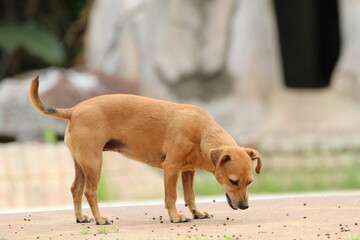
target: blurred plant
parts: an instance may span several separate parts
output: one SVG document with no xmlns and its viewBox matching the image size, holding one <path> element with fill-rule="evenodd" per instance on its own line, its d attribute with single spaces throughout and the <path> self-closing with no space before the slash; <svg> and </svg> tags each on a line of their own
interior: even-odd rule
<svg viewBox="0 0 360 240">
<path fill-rule="evenodd" d="M 105 235 L 109 233 L 119 233 L 120 231 L 118 227 L 114 226 L 103 226 L 97 229 L 96 228 L 96 232 L 91 231 L 90 227 L 88 226 L 89 227 L 85 227 L 81 230 L 80 234 L 84 235 L 97 234 L 105 234 Z"/>
<path fill-rule="evenodd" d="M 43 136 L 46 143 L 50 143 L 54 144 L 58 143 L 58 138 L 56 134 L 52 129 L 48 128 L 46 128 L 43 133 Z"/>
<path fill-rule="evenodd" d="M 308 155 L 300 155 L 296 152 L 286 154 L 279 152 L 277 156 L 273 156 L 264 150 L 262 153 L 263 158 L 269 163 L 262 171 L 260 175 L 254 175 L 255 179 L 254 183 L 249 186 L 249 193 L 271 193 L 321 191 L 346 190 L 358 190 L 360 187 L 360 166 L 358 163 L 359 150 L 356 146 L 354 149 L 349 149 L 339 152 L 333 149 L 331 149 L 326 152 L 321 152 L 315 151 Z M 198 195 L 222 195 L 223 191 L 220 185 L 210 173 L 199 171 L 195 179 L 195 190 Z M 271 162 L 277 157 L 284 159 L 290 159 L 295 163 L 300 162 L 295 169 L 289 169 L 278 166 Z M 316 161 L 320 162 L 322 167 L 317 167 L 307 164 Z M 325 162 L 332 163 L 328 165 L 324 164 Z"/>
<path fill-rule="evenodd" d="M 349 237 L 345 240 L 360 240 L 360 236 L 350 236 L 352 237 Z"/>
<path fill-rule="evenodd" d="M 63 63 L 65 59 L 65 50 L 63 44 L 50 32 L 33 22 L 27 22 L 23 24 L 4 23 L 0 24 L 0 48 L 4 49 L 9 56 L 17 51 L 15 50 L 22 48 L 30 54 L 36 57 L 40 58 L 45 62 L 50 64 L 59 65 Z"/>
<path fill-rule="evenodd" d="M 83 37 L 85 30 L 92 0 L 55 0 L 51 1 L 29 0 L 16 1 L 10 0 L 4 0 L 0 2 L 0 78 L 36 68 L 43 68 L 52 65 L 67 67 L 83 63 Z"/>
</svg>

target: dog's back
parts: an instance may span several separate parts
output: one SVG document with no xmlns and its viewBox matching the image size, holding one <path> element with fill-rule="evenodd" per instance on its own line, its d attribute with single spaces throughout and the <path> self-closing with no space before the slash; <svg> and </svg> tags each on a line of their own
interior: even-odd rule
<svg viewBox="0 0 360 240">
<path fill-rule="evenodd" d="M 208 113 L 203 109 L 192 105 L 182 104 L 148 98 L 140 96 L 121 94 L 104 95 L 92 98 L 82 102 L 72 108 L 64 109 L 53 108 L 45 106 L 41 101 L 38 94 L 39 80 L 35 77 L 30 89 L 30 98 L 34 107 L 41 113 L 47 116 L 61 118 L 69 120 L 69 124 L 65 134 L 65 140 L 70 149 L 81 148 L 84 146 L 73 146 L 76 145 L 91 145 L 104 151 L 115 151 L 121 153 L 126 156 L 140 161 L 155 167 L 161 168 L 162 163 L 166 157 L 166 153 L 172 147 L 177 138 L 187 139 L 191 142 L 199 142 L 202 129 L 206 126 L 216 124 Z"/>
<path fill-rule="evenodd" d="M 72 114 L 69 125 L 69 137 L 82 132 L 86 132 L 89 139 L 89 133 L 94 132 L 96 139 L 102 138 L 104 146 L 103 151 L 115 151 L 121 153 L 126 156 L 153 166 L 161 168 L 162 163 L 166 157 L 167 148 L 171 148 L 178 137 L 187 138 L 192 142 L 200 141 L 202 128 L 210 123 L 214 124 L 209 114 L 204 110 L 196 106 L 184 104 L 180 104 L 138 96 L 121 94 L 99 96 L 80 103 L 72 109 Z"/>
</svg>

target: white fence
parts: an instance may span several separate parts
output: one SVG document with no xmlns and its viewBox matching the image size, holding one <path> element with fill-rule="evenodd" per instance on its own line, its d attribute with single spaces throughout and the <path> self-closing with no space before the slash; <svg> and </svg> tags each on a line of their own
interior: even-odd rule
<svg viewBox="0 0 360 240">
<path fill-rule="evenodd" d="M 54 145 L 53 144 L 33 143 L 10 143 L 10 144 L 0 144 L 0 209 L 32 208 L 36 207 L 57 206 L 72 205 L 72 200 L 70 189 L 74 176 L 74 172 L 73 161 L 69 151 L 63 143 Z M 107 152 L 103 154 L 104 160 L 101 189 L 102 194 L 109 200 L 123 200 L 156 198 L 163 195 L 163 187 L 162 174 L 155 169 L 149 167 L 141 163 L 123 158 L 120 154 Z"/>
</svg>

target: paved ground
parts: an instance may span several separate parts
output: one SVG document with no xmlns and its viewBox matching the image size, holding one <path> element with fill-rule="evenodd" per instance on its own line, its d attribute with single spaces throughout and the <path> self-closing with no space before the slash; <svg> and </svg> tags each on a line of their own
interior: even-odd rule
<svg viewBox="0 0 360 240">
<path fill-rule="evenodd" d="M 107 207 L 101 209 L 104 216 L 112 217 L 114 225 L 105 227 L 97 226 L 93 223 L 85 224 L 75 224 L 72 210 L 24 213 L 0 214 L 0 239 L 65 239 L 106 239 L 110 240 L 123 239 L 191 239 L 225 239 L 247 239 L 330 239 L 360 239 L 360 195 L 345 196 L 298 197 L 275 199 L 251 200 L 249 209 L 244 211 L 234 211 L 224 202 L 211 202 L 198 204 L 201 208 L 213 214 L 214 218 L 203 220 L 194 220 L 190 223 L 174 224 L 170 223 L 163 205 L 134 206 L 122 207 Z M 185 206 L 179 205 L 179 209 L 190 216 Z M 89 213 L 89 209 L 84 210 Z"/>
</svg>

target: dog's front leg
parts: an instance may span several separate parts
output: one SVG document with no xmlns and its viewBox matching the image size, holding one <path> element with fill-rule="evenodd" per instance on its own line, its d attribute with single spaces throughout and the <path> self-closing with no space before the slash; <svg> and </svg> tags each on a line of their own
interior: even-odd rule
<svg viewBox="0 0 360 240">
<path fill-rule="evenodd" d="M 186 172 L 182 172 L 182 180 L 184 195 L 184 199 L 186 204 L 193 215 L 194 219 L 203 219 L 210 218 L 210 214 L 206 212 L 200 212 L 197 207 L 195 200 L 194 182 L 195 172 L 196 171 L 184 171 Z"/>
<path fill-rule="evenodd" d="M 177 170 L 171 167 L 166 167 L 166 164 L 163 164 L 164 174 L 165 197 L 165 206 L 168 212 L 171 222 L 177 223 L 182 222 L 187 222 L 192 221 L 184 215 L 179 214 L 176 208 L 176 204 L 177 194 L 176 189 L 177 181 L 179 174 L 179 170 Z"/>
</svg>

